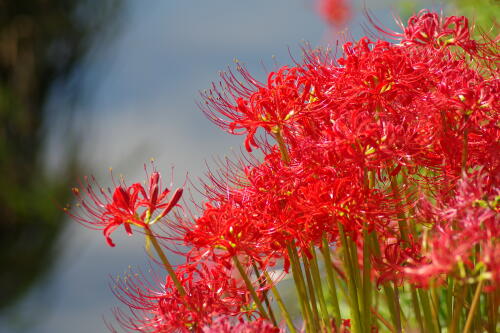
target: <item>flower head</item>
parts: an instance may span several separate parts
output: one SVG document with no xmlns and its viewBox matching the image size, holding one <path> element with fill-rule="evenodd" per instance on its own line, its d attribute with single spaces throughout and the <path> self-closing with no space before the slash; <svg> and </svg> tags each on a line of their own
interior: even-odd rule
<svg viewBox="0 0 500 333">
<path fill-rule="evenodd" d="M 245 145 L 248 152 L 252 151 L 252 147 L 259 147 L 254 137 L 259 127 L 263 128 L 267 133 L 274 135 L 281 131 L 285 131 L 307 113 L 311 86 L 302 76 L 300 68 L 284 66 L 277 71 L 269 73 L 267 83 L 261 83 L 254 79 L 242 66 L 238 64 L 238 71 L 246 82 L 242 82 L 231 72 L 221 74 L 223 92 L 214 84 L 210 91 L 202 94 L 204 101 L 201 107 L 205 114 L 215 123 L 232 134 L 246 134 Z"/>
<path fill-rule="evenodd" d="M 155 171 L 148 175 L 148 191 L 142 184 L 137 183 L 127 186 L 122 178 L 117 184 L 113 179 L 114 189 L 109 188 L 105 189 L 99 185 L 94 177 L 85 177 L 81 187 L 72 189 L 77 201 L 76 210 L 70 209 L 65 209 L 69 216 L 85 226 L 97 230 L 102 230 L 109 246 L 115 246 L 110 236 L 114 230 L 123 225 L 127 234 L 132 235 L 132 226 L 147 228 L 164 216 L 177 204 L 183 192 L 182 188 L 177 189 L 172 196 L 169 196 L 170 190 L 161 188 L 161 174 Z"/>
</svg>

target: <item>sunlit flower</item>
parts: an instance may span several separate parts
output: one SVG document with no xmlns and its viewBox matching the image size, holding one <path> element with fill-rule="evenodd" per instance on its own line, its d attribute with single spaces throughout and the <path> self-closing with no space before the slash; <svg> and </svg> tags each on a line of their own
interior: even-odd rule
<svg viewBox="0 0 500 333">
<path fill-rule="evenodd" d="M 123 225 L 127 234 L 132 235 L 132 225 L 141 228 L 149 228 L 149 225 L 157 221 L 168 213 L 178 202 L 182 194 L 182 188 L 176 190 L 173 195 L 169 197 L 170 189 L 161 189 L 161 175 L 155 171 L 148 175 L 148 192 L 140 182 L 127 186 L 122 178 L 117 184 L 113 179 L 114 189 L 101 187 L 93 177 L 86 177 L 80 188 L 74 188 L 73 192 L 77 201 L 75 209 L 65 209 L 69 216 L 90 229 L 102 230 L 108 244 L 113 247 L 115 245 L 111 239 L 111 233 L 119 227 Z"/>
</svg>

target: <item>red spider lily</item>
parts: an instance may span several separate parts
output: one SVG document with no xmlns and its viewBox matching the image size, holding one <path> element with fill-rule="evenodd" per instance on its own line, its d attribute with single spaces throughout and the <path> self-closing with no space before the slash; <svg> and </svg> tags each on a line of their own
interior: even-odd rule
<svg viewBox="0 0 500 333">
<path fill-rule="evenodd" d="M 402 45 L 407 46 L 429 47 L 441 51 L 448 50 L 450 46 L 454 46 L 479 59 L 488 59 L 494 61 L 498 61 L 498 45 L 497 41 L 483 34 L 481 42 L 473 37 L 473 26 L 471 27 L 467 18 L 463 16 L 451 16 L 447 17 L 437 13 L 424 9 L 417 14 L 410 17 L 406 25 L 401 22 L 398 22 L 403 31 L 402 33 L 396 32 L 381 26 L 370 17 L 368 17 L 374 28 L 383 34 L 399 41 Z M 486 63 L 484 65 L 485 69 L 489 69 L 490 65 Z M 459 52 L 454 55 L 460 57 Z"/>
<path fill-rule="evenodd" d="M 269 236 L 265 234 L 265 229 L 259 227 L 260 216 L 253 216 L 248 211 L 245 206 L 239 206 L 232 202 L 228 202 L 217 207 L 209 203 L 206 206 L 204 214 L 193 223 L 185 225 L 184 243 L 187 245 L 193 246 L 197 253 L 203 256 L 210 254 L 216 257 L 229 258 L 239 254 L 244 254 L 261 263 L 261 265 L 263 260 L 268 261 L 274 252 L 270 246 L 272 240 Z"/>
<path fill-rule="evenodd" d="M 161 177 L 159 173 L 155 171 L 149 176 L 149 192 L 147 192 L 141 184 L 137 183 L 127 186 L 122 179 L 117 185 L 116 182 L 114 190 L 102 188 L 97 182 L 94 177 L 88 178 L 86 177 L 81 189 L 74 188 L 73 192 L 78 202 L 77 205 L 78 212 L 74 212 L 70 210 L 65 210 L 69 216 L 85 226 L 97 230 L 103 230 L 106 241 L 111 248 L 115 246 L 110 236 L 112 232 L 122 225 L 123 225 L 127 234 L 132 235 L 132 225 L 142 228 L 149 228 L 149 225 L 155 222 L 166 215 L 178 202 L 182 194 L 182 189 L 177 189 L 172 196 L 168 199 L 169 189 L 161 190 Z M 153 214 L 158 210 L 163 210 L 152 220 Z"/>
<path fill-rule="evenodd" d="M 437 47 L 452 45 L 458 45 L 466 50 L 475 51 L 477 47 L 476 42 L 471 39 L 471 32 L 469 26 L 468 19 L 462 16 L 460 17 L 455 16 L 445 17 L 433 12 L 422 10 L 419 14 L 409 18 L 408 23 L 404 29 L 404 38 L 401 43 L 412 43 L 424 45 L 429 45 Z"/>
<path fill-rule="evenodd" d="M 86 178 L 83 190 L 74 187 L 73 192 L 78 202 L 77 207 L 80 211 L 77 213 L 67 210 L 67 213 L 78 222 L 91 229 L 102 230 L 109 246 L 113 247 L 115 246 L 110 237 L 111 233 L 121 225 L 125 227 L 126 232 L 130 235 L 132 234 L 131 224 L 134 224 L 141 227 L 145 227 L 145 224 L 136 213 L 141 205 L 139 196 L 141 189 L 141 185 L 137 183 L 128 187 L 122 183 L 116 186 L 111 196 L 111 188 L 106 190 L 98 185 L 94 177 L 90 179 Z"/>
<path fill-rule="evenodd" d="M 245 312 L 241 309 L 248 304 L 248 297 L 246 289 L 242 288 L 225 267 L 212 263 L 188 263 L 179 267 L 176 272 L 187 294 L 183 297 L 179 294 L 172 281 L 168 275 L 164 283 L 159 280 L 158 276 L 154 276 L 154 281 L 149 282 L 142 274 L 129 275 L 117 281 L 114 291 L 115 295 L 129 308 L 130 314 L 118 309 L 115 313 L 117 320 L 124 329 L 142 332 L 203 332 L 203 327 L 211 324 L 214 319 L 223 316 L 242 316 Z"/>
<path fill-rule="evenodd" d="M 401 22 L 399 24 L 404 32 L 401 33 L 393 31 L 380 26 L 370 17 L 368 17 L 375 29 L 382 33 L 400 41 L 402 45 L 409 46 L 413 45 L 424 46 L 429 46 L 438 49 L 454 45 L 461 47 L 467 52 L 476 53 L 479 45 L 471 36 L 472 32 L 467 18 L 455 16 L 446 17 L 437 13 L 424 9 L 417 14 L 410 17 L 406 25 Z"/>
<path fill-rule="evenodd" d="M 271 72 L 268 76 L 267 84 L 261 83 L 254 79 L 242 66 L 238 65 L 238 71 L 246 82 L 242 82 L 231 72 L 221 74 L 222 80 L 221 87 L 225 91 L 221 91 L 214 83 L 210 92 L 203 93 L 204 103 L 200 105 L 204 113 L 217 125 L 233 134 L 246 134 L 245 145 L 248 152 L 252 151 L 252 147 L 259 147 L 254 137 L 259 127 L 274 135 L 281 131 L 287 131 L 288 127 L 302 117 L 307 112 L 310 95 L 311 85 L 301 77 L 300 68 L 284 66 L 276 72 Z"/>
</svg>

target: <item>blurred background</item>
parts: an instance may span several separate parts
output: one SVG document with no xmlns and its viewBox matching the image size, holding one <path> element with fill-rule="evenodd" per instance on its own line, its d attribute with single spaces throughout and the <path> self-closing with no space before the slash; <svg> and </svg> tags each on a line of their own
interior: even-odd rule
<svg viewBox="0 0 500 333">
<path fill-rule="evenodd" d="M 193 180 L 204 175 L 205 162 L 240 151 L 242 138 L 229 136 L 219 130 L 205 118 L 195 105 L 199 92 L 218 79 L 218 71 L 230 67 L 236 57 L 258 78 L 264 79 L 267 71 L 292 62 L 290 54 L 300 58 L 300 41 L 308 41 L 313 46 L 335 45 L 336 40 L 364 35 L 364 5 L 387 27 L 397 29 L 392 16 L 406 17 L 423 8 L 442 10 L 448 14 L 464 14 L 474 16 L 478 25 L 490 28 L 495 17 L 500 17 L 499 2 L 494 0 L 417 1 L 348 1 L 330 0 L 333 6 L 319 14 L 315 0 L 196 1 L 80 0 L 0 0 L 0 332 L 106 332 L 103 316 L 112 321 L 112 308 L 119 305 L 109 289 L 111 278 L 133 267 L 147 267 L 141 237 L 126 237 L 121 230 L 114 234 L 115 248 L 108 248 L 101 234 L 86 229 L 67 219 L 60 208 L 71 200 L 70 190 L 83 175 L 94 174 L 103 186 L 110 182 L 108 167 L 113 167 L 115 175 L 123 174 L 129 183 L 144 180 L 143 164 L 155 157 L 157 169 L 168 179 L 174 166 L 174 183 L 181 185 L 188 175 Z"/>
</svg>

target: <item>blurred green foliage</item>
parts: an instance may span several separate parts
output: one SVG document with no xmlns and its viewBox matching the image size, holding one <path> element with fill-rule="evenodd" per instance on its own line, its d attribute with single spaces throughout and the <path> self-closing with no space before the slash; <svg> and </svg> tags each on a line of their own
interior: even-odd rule
<svg viewBox="0 0 500 333">
<path fill-rule="evenodd" d="M 491 31 L 491 34 L 495 36 L 498 34 L 498 22 L 496 21 L 500 16 L 500 0 L 452 0 L 453 7 L 459 14 L 470 18 L 480 30 L 487 31 Z"/>
<path fill-rule="evenodd" d="M 462 15 L 468 17 L 470 20 L 476 26 L 475 33 L 487 32 L 491 35 L 496 36 L 499 32 L 497 18 L 500 17 L 500 0 L 447 0 L 442 3 L 445 15 Z M 404 23 L 410 16 L 422 9 L 418 1 L 406 0 L 398 1 L 398 10 Z"/>
<path fill-rule="evenodd" d="M 93 36 L 102 26 L 109 14 L 117 9 L 115 0 L 18 0 L 14 1 L 0 0 L 0 266 L 0 311 L 16 303 L 49 269 L 55 258 L 57 239 L 64 227 L 62 211 L 56 203 L 63 202 L 74 179 L 75 163 L 68 163 L 69 167 L 55 179 L 48 176 L 43 167 L 43 122 L 47 114 L 45 105 L 51 89 L 55 82 L 64 82 L 74 70 L 88 48 Z"/>
</svg>

